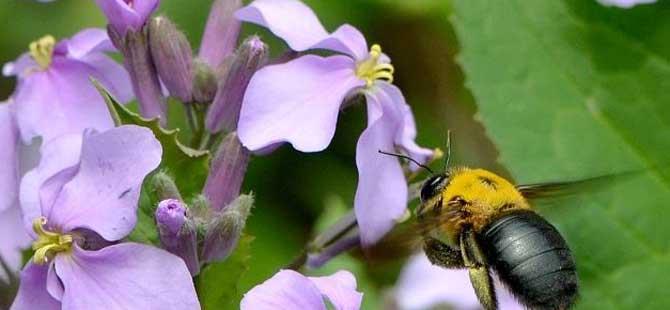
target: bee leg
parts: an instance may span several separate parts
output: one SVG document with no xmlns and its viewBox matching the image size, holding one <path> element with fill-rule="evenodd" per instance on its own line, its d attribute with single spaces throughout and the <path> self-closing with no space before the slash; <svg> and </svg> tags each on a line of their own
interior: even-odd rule
<svg viewBox="0 0 670 310">
<path fill-rule="evenodd" d="M 493 310 L 497 309 L 497 300 L 492 278 L 487 265 L 484 255 L 479 246 L 474 234 L 471 230 L 467 229 L 460 235 L 460 242 L 462 257 L 466 267 L 468 267 L 470 279 L 478 299 L 484 308 L 488 310 Z"/>
<path fill-rule="evenodd" d="M 445 268 L 464 268 L 465 266 L 462 255 L 460 250 L 455 249 L 444 243 L 434 238 L 426 237 L 424 243 L 424 251 L 432 264 Z"/>
</svg>

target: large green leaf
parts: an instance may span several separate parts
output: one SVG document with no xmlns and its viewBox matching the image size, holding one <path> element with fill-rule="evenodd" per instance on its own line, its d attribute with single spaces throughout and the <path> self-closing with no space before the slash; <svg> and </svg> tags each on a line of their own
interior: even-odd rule
<svg viewBox="0 0 670 310">
<path fill-rule="evenodd" d="M 563 232 L 576 255 L 581 280 L 582 296 L 577 308 L 661 309 L 670 307 L 670 295 L 665 291 L 670 277 L 670 227 L 667 223 L 670 213 L 667 203 L 670 199 L 670 105 L 667 94 L 670 89 L 670 3 L 666 2 L 627 10 L 603 7 L 592 1 L 523 1 L 455 0 L 453 21 L 461 46 L 459 61 L 465 71 L 466 81 L 478 104 L 481 119 L 500 152 L 500 159 L 518 182 L 570 179 L 638 169 L 645 171 L 641 176 L 612 186 L 602 192 L 589 194 L 569 201 L 570 205 L 556 204 L 539 209 Z"/>
</svg>

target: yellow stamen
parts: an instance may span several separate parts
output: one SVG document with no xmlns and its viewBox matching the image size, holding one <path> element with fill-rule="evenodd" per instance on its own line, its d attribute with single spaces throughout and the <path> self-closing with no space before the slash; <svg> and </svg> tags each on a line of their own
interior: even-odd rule
<svg viewBox="0 0 670 310">
<path fill-rule="evenodd" d="M 32 243 L 32 248 L 35 252 L 33 258 L 33 262 L 38 265 L 45 264 L 57 254 L 57 253 L 62 252 L 70 251 L 72 246 L 73 240 L 72 235 L 66 234 L 60 234 L 45 230 L 45 226 L 47 223 L 47 219 L 43 217 L 38 217 L 33 222 L 33 230 L 37 235 L 37 239 Z"/>
<path fill-rule="evenodd" d="M 375 81 L 380 79 L 392 83 L 393 79 L 394 67 L 388 63 L 380 63 L 379 61 L 382 54 L 381 48 L 378 44 L 374 44 L 371 48 L 368 58 L 358 63 L 356 70 L 356 75 L 360 78 L 366 81 L 366 86 L 370 87 Z"/>
<path fill-rule="evenodd" d="M 47 35 L 29 44 L 29 52 L 33 59 L 37 62 L 41 69 L 47 69 L 51 63 L 53 52 L 56 41 L 54 37 L 50 35 Z"/>
</svg>

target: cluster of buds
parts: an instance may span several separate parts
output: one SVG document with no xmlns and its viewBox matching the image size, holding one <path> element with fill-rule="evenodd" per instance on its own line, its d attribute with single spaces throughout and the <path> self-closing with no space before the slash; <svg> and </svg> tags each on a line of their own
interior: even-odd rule
<svg viewBox="0 0 670 310">
<path fill-rule="evenodd" d="M 197 275 L 203 264 L 223 260 L 233 251 L 243 230 L 253 202 L 252 195 L 241 195 L 241 189 L 251 153 L 241 145 L 236 133 L 237 124 L 245 91 L 253 74 L 267 63 L 268 46 L 256 36 L 248 37 L 237 47 L 241 22 L 232 15 L 243 5 L 240 0 L 218 0 L 213 3 L 198 54 L 194 54 L 193 49 L 185 34 L 166 16 L 150 16 L 155 7 L 150 10 L 137 10 L 137 18 L 128 23 L 112 22 L 113 10 L 104 10 L 110 20 L 107 30 L 113 43 L 123 55 L 139 105 L 141 115 L 147 118 L 160 118 L 162 126 L 167 126 L 167 97 L 171 97 L 183 103 L 194 138 L 191 147 L 214 152 L 211 167 L 201 195 L 191 201 L 184 201 L 171 177 L 165 173 L 157 173 L 152 179 L 152 186 L 160 201 L 155 212 L 155 216 L 162 248 L 181 257 L 186 263 L 192 275 Z"/>
<path fill-rule="evenodd" d="M 225 260 L 235 248 L 243 231 L 254 201 L 253 195 L 239 195 L 232 201 L 219 209 L 213 209 L 209 200 L 204 195 L 197 197 L 188 206 L 182 199 L 176 186 L 173 181 L 167 174 L 159 172 L 152 179 L 157 196 L 161 200 L 155 212 L 155 216 L 161 245 L 166 250 L 182 258 L 193 276 L 197 275 L 204 264 Z"/>
</svg>

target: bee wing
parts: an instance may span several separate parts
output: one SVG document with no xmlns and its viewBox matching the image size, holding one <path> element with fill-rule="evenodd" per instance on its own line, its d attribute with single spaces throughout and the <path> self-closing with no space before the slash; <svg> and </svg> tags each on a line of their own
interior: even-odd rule
<svg viewBox="0 0 670 310">
<path fill-rule="evenodd" d="M 598 191 L 599 190 L 612 185 L 616 183 L 637 175 L 641 173 L 641 171 L 631 171 L 622 173 L 605 175 L 579 180 L 570 181 L 550 182 L 521 185 L 517 185 L 516 188 L 526 199 L 535 199 L 552 198 L 573 195 L 582 192 Z"/>
</svg>

